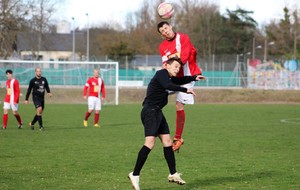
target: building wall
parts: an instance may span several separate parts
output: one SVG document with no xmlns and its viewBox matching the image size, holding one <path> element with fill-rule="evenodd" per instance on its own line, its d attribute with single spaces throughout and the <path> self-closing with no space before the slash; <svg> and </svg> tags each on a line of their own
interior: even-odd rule
<svg viewBox="0 0 300 190">
<path fill-rule="evenodd" d="M 58 61 L 65 61 L 72 60 L 72 52 L 64 51 L 40 51 L 39 54 L 40 59 L 44 61 L 51 61 L 49 60 Z M 33 60 L 33 58 L 32 51 L 23 51 L 20 53 L 22 61 L 23 60 Z"/>
</svg>

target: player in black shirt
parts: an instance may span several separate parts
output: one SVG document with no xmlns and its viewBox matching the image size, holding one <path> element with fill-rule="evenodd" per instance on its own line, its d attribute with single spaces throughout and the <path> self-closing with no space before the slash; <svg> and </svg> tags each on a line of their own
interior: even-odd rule
<svg viewBox="0 0 300 190">
<path fill-rule="evenodd" d="M 35 72 L 36 76 L 30 80 L 29 87 L 28 85 L 27 93 L 25 98 L 25 102 L 27 105 L 29 101 L 28 100 L 31 92 L 32 90 L 32 99 L 36 109 L 36 114 L 33 119 L 29 124 L 32 130 L 33 128 L 34 130 L 34 124 L 38 121 L 40 127 L 40 131 L 44 129 L 42 119 L 42 114 L 44 109 L 45 99 L 44 101 L 45 92 L 45 90 L 50 98 L 52 95 L 50 91 L 50 90 L 47 79 L 46 78 L 41 76 L 41 70 L 38 66 L 35 70 Z"/>
<path fill-rule="evenodd" d="M 143 102 L 143 108 L 141 112 L 141 118 L 144 128 L 145 138 L 145 142 L 138 154 L 138 155 L 134 170 L 128 176 L 135 190 L 139 190 L 139 178 L 140 172 L 150 152 L 154 146 L 156 137 L 158 136 L 163 144 L 163 148 L 164 156 L 167 162 L 169 169 L 170 175 L 169 173 L 168 179 L 170 182 L 174 182 L 181 185 L 185 184 L 185 181 L 181 179 L 180 174 L 176 170 L 176 165 L 174 153 L 172 147 L 172 142 L 171 138 L 168 124 L 163 114 L 162 109 L 168 103 L 168 99 L 169 91 L 178 91 L 187 93 L 195 95 L 194 91 L 180 86 L 179 85 L 188 83 L 192 81 L 197 81 L 201 79 L 206 79 L 202 75 L 181 77 L 175 77 L 179 71 L 181 64 L 181 60 L 177 58 L 170 58 L 166 63 L 165 68 L 158 71 L 156 73 L 149 83 L 146 96 Z"/>
</svg>

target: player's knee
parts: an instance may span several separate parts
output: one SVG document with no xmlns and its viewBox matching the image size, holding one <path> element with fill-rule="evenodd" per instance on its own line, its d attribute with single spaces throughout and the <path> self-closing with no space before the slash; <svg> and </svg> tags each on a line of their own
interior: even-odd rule
<svg viewBox="0 0 300 190">
<path fill-rule="evenodd" d="M 150 149 L 152 149 L 154 147 L 155 143 L 155 137 L 153 138 L 146 137 L 145 142 L 145 144 L 144 145 L 148 147 Z"/>
<path fill-rule="evenodd" d="M 181 102 L 176 102 L 176 109 L 177 111 L 184 110 L 184 104 L 180 103 Z"/>
<path fill-rule="evenodd" d="M 38 115 L 39 114 L 42 114 L 43 110 L 42 107 L 38 107 L 37 110 Z"/>
<path fill-rule="evenodd" d="M 164 141 L 162 143 L 164 147 L 168 147 L 173 145 L 172 144 L 171 138 L 170 140 Z"/>
<path fill-rule="evenodd" d="M 170 134 L 164 134 L 166 135 L 162 135 L 160 136 L 163 146 L 166 147 L 172 146 L 172 140 Z"/>
</svg>

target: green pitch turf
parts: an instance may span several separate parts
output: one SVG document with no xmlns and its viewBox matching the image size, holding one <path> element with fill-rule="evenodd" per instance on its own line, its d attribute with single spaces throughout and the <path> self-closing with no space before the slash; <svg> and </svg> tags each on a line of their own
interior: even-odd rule
<svg viewBox="0 0 300 190">
<path fill-rule="evenodd" d="M 177 190 L 181 189 L 194 190 L 225 190 L 240 189 L 292 190 L 300 189 L 300 105 L 195 105 L 186 107 L 187 116 L 184 137 L 185 143 L 176 157 L 178 170 L 187 184 L 183 186 L 167 182 L 168 170 L 163 156 L 161 144 L 158 140 L 154 149 L 150 154 L 141 174 L 140 189 L 149 190 Z M 24 129 L 18 130 L 15 119 L 10 113 L 8 130 L 0 130 L 0 190 L 27 190 L 54 189 L 61 190 L 65 189 L 109 190 L 114 189 L 123 190 L 132 189 L 127 175 L 133 169 L 137 154 L 144 141 L 143 130 L 139 117 L 141 106 L 136 104 L 115 106 L 104 106 L 101 115 L 101 128 L 92 128 L 93 114 L 89 120 L 90 127 L 86 128 L 82 126 L 83 116 L 87 109 L 87 105 L 75 105 L 47 104 L 43 117 L 44 121 L 45 131 L 31 130 L 27 125 L 32 119 L 34 112 L 34 106 L 21 104 L 20 111 L 24 124 Z M 164 110 L 173 135 L 175 118 L 175 107 L 171 102 Z"/>
</svg>

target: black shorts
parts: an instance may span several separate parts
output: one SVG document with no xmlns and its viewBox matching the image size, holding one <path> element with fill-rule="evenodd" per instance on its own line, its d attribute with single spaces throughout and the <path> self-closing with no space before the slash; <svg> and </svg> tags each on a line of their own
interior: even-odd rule
<svg viewBox="0 0 300 190">
<path fill-rule="evenodd" d="M 43 110 L 44 108 L 44 100 L 43 99 L 35 98 L 34 97 L 33 101 L 35 108 L 42 107 Z"/>
<path fill-rule="evenodd" d="M 150 136 L 155 136 L 155 137 L 161 134 L 170 134 L 169 127 L 167 122 L 165 118 L 161 109 L 155 109 L 147 107 L 143 107 L 142 111 L 141 112 L 141 118 L 144 128 L 145 137 Z"/>
</svg>

